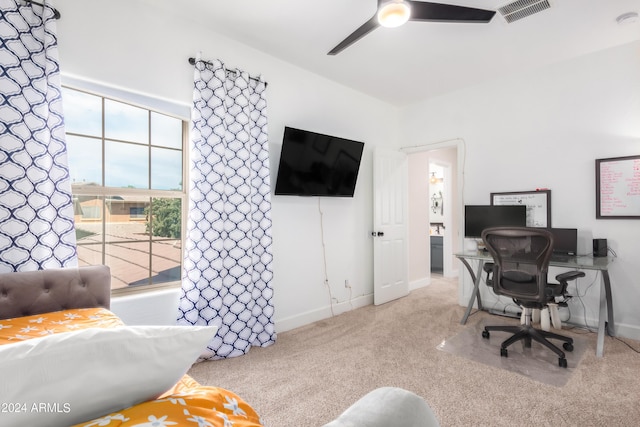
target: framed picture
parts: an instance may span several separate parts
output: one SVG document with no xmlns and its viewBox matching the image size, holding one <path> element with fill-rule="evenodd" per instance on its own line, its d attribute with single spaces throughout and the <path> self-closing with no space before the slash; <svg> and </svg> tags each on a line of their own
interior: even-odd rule
<svg viewBox="0 0 640 427">
<path fill-rule="evenodd" d="M 527 208 L 527 227 L 534 227 L 551 228 L 551 190 L 546 189 L 542 190 L 515 192 L 490 193 L 491 205 L 525 205 Z"/>
<path fill-rule="evenodd" d="M 640 219 L 640 155 L 614 158 L 596 159 L 596 219 Z"/>
</svg>

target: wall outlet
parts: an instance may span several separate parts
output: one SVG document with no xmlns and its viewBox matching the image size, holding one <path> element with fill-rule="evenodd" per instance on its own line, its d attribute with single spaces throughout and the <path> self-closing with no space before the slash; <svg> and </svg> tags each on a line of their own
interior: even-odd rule
<svg viewBox="0 0 640 427">
<path fill-rule="evenodd" d="M 351 288 L 351 286 L 348 279 L 345 279 L 345 288 Z"/>
</svg>

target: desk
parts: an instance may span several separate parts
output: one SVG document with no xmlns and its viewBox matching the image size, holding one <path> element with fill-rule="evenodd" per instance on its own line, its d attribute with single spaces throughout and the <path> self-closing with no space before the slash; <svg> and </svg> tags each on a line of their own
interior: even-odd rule
<svg viewBox="0 0 640 427">
<path fill-rule="evenodd" d="M 549 265 L 551 266 L 576 270 L 593 270 L 600 271 L 601 278 L 599 316 L 596 354 L 599 358 L 603 356 L 605 329 L 608 336 L 615 336 L 611 287 L 608 267 L 612 260 L 608 257 L 577 256 L 563 262 L 551 261 Z M 479 310 L 483 310 L 479 289 L 485 261 L 493 262 L 493 259 L 488 252 L 480 251 L 473 251 L 454 254 L 464 264 L 474 283 L 473 291 L 466 310 L 460 324 L 465 324 L 470 314 L 474 304 L 474 300 L 477 300 L 477 305 Z M 478 261 L 477 273 L 474 271 L 469 262 L 473 260 Z"/>
</svg>

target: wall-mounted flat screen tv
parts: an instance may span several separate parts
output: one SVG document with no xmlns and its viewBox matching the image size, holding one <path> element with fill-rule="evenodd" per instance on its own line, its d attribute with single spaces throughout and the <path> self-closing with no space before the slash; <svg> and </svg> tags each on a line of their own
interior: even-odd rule
<svg viewBox="0 0 640 427">
<path fill-rule="evenodd" d="M 480 238 L 483 230 L 490 227 L 509 226 L 515 226 L 526 227 L 526 206 L 522 205 L 465 205 L 465 237 L 470 238 Z"/>
<path fill-rule="evenodd" d="M 316 196 L 353 197 L 364 146 L 365 143 L 289 127 L 285 127 L 280 160 L 275 189 L 275 195 Z"/>
</svg>

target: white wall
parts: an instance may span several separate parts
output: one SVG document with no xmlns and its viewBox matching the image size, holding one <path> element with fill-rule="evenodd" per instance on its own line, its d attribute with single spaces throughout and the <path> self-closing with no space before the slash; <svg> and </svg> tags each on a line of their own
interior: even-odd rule
<svg viewBox="0 0 640 427">
<path fill-rule="evenodd" d="M 428 192 L 429 152 L 423 151 L 408 156 L 409 181 L 408 186 L 409 203 L 408 214 L 408 275 L 411 290 L 413 289 L 430 284 L 430 252 L 429 229 L 429 196 Z"/>
<path fill-rule="evenodd" d="M 466 142 L 466 160 L 464 171 L 463 195 L 465 204 L 489 204 L 489 193 L 499 191 L 524 191 L 544 187 L 552 190 L 552 226 L 579 229 L 579 253 L 591 252 L 592 238 L 605 238 L 618 255 L 610 270 L 616 328 L 620 335 L 640 339 L 640 311 L 636 308 L 640 297 L 640 222 L 636 220 L 595 220 L 595 159 L 640 154 L 640 42 L 631 44 L 469 88 L 407 107 L 401 111 L 400 122 L 403 145 L 414 145 L 460 137 Z M 586 306 L 586 314 L 577 298 L 571 305 L 571 322 L 595 326 L 597 321 L 600 277 L 592 274 L 578 281 L 578 290 Z M 472 287 L 467 274 L 460 274 L 464 279 L 461 304 L 465 305 Z"/>
<path fill-rule="evenodd" d="M 331 301 L 324 279 L 319 207 L 323 212 L 328 277 L 336 312 L 372 303 L 372 242 L 369 234 L 372 228 L 372 153 L 375 146 L 392 144 L 397 126 L 397 110 L 388 105 L 228 39 L 209 28 L 182 21 L 159 10 L 123 0 L 89 1 L 56 0 L 56 6 L 63 15 L 57 24 L 60 60 L 63 81 L 89 80 L 156 97 L 185 106 L 191 103 L 194 68 L 186 60 L 201 50 L 203 59 L 220 59 L 230 66 L 244 69 L 255 75 L 262 74 L 268 82 L 267 96 L 271 155 L 271 177 L 274 185 L 284 126 L 287 125 L 366 142 L 354 199 L 331 199 L 305 198 L 278 196 L 272 198 L 275 312 L 276 330 L 282 331 L 331 315 Z M 168 323 L 167 312 L 175 312 L 174 299 L 164 294 L 113 299 L 113 309 L 131 323 Z M 349 279 L 351 292 L 343 284 Z"/>
</svg>

